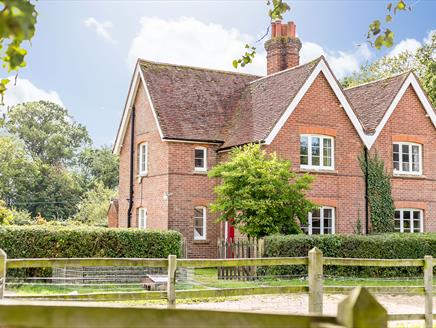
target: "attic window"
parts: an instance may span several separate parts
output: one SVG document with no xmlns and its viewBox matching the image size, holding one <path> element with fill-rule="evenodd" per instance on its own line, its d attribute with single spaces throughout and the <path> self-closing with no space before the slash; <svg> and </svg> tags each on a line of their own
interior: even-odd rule
<svg viewBox="0 0 436 328">
<path fill-rule="evenodd" d="M 195 171 L 207 171 L 207 149 L 203 147 L 196 147 L 194 151 L 194 159 Z"/>
<path fill-rule="evenodd" d="M 421 161 L 422 153 L 422 146 L 419 144 L 407 142 L 394 142 L 393 145 L 393 160 L 394 174 L 401 174 L 422 175 L 422 159 Z"/>
<path fill-rule="evenodd" d="M 334 139 L 328 136 L 314 135 L 301 135 L 300 140 L 300 167 L 304 169 L 326 169 L 330 170 L 334 169 Z"/>
</svg>

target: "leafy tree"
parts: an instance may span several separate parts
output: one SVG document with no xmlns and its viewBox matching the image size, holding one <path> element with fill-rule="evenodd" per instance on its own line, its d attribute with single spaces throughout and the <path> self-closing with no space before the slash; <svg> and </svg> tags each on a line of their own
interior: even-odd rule
<svg viewBox="0 0 436 328">
<path fill-rule="evenodd" d="M 77 206 L 78 210 L 75 216 L 75 220 L 86 224 L 95 225 L 103 225 L 107 224 L 107 213 L 111 200 L 116 196 L 117 192 L 114 190 L 106 187 L 102 182 L 98 181 L 95 185 L 94 189 L 87 191 L 84 195 L 81 202 Z"/>
<path fill-rule="evenodd" d="M 0 225 L 9 225 L 13 223 L 13 215 L 12 211 L 8 208 L 3 200 L 0 200 Z"/>
<path fill-rule="evenodd" d="M 39 101 L 35 102 L 30 102 L 15 106 L 9 111 L 3 125 L 7 132 L 17 136 L 24 143 L 26 151 L 31 155 L 34 160 L 40 160 L 44 163 L 52 165 L 67 164 L 75 157 L 80 149 L 90 143 L 90 138 L 85 127 L 73 120 L 66 109 L 54 103 L 47 101 Z"/>
<path fill-rule="evenodd" d="M 26 65 L 25 58 L 27 51 L 20 46 L 25 41 L 30 41 L 33 37 L 35 33 L 35 28 L 37 21 L 37 13 L 33 4 L 28 0 L 0 0 L 0 57 L 4 67 L 10 72 L 18 70 Z M 9 79 L 4 78 L 0 80 L 0 97 L 3 98 Z"/>
<path fill-rule="evenodd" d="M 436 106 L 436 33 L 434 33 L 428 42 L 424 43 L 415 53 L 408 51 L 403 52 L 396 56 L 386 56 L 376 60 L 372 63 L 361 66 L 360 70 L 351 76 L 345 78 L 341 83 L 346 87 L 350 87 L 380 79 L 389 77 L 393 75 L 403 73 L 412 70 L 416 73 L 420 80 L 424 89 L 427 93 L 434 106 Z"/>
<path fill-rule="evenodd" d="M 368 155 L 368 159 L 366 162 L 364 154 L 359 156 L 359 160 L 362 172 L 368 174 L 368 195 L 370 218 L 373 232 L 377 233 L 394 232 L 394 215 L 395 209 L 391 189 L 391 176 L 385 171 L 384 162 L 376 152 L 374 155 Z"/>
<path fill-rule="evenodd" d="M 242 232 L 251 237 L 261 237 L 277 233 L 291 234 L 301 232 L 297 219 L 302 223 L 306 223 L 308 212 L 314 209 L 314 204 L 305 198 L 305 194 L 314 178 L 307 174 L 299 176 L 292 172 L 290 161 L 279 159 L 275 153 L 269 155 L 257 144 L 253 144 L 231 150 L 229 161 L 217 165 L 209 173 L 209 177 L 221 179 L 221 184 L 215 187 L 216 199 L 211 206 L 211 211 L 220 213 L 219 221 L 231 221 Z"/>
<path fill-rule="evenodd" d="M 113 154 L 111 148 L 104 146 L 100 148 L 87 148 L 82 151 L 79 156 L 78 163 L 82 175 L 86 185 L 91 187 L 100 181 L 106 188 L 113 189 L 118 186 L 119 164 L 119 160 L 117 155 Z"/>
</svg>

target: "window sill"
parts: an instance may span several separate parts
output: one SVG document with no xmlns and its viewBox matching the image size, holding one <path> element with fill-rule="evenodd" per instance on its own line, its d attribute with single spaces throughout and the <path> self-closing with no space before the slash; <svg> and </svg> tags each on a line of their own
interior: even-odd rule
<svg viewBox="0 0 436 328">
<path fill-rule="evenodd" d="M 194 169 L 193 174 L 202 175 L 207 175 L 208 173 L 208 171 L 206 170 L 195 170 Z"/>
<path fill-rule="evenodd" d="M 416 179 L 420 180 L 428 178 L 424 175 L 418 175 L 402 173 L 393 173 L 393 178 L 399 178 L 412 179 Z"/>
<path fill-rule="evenodd" d="M 338 171 L 333 169 L 324 169 L 306 168 L 300 168 L 299 171 L 301 173 L 309 173 L 324 174 L 328 174 L 337 175 L 338 173 Z"/>
<path fill-rule="evenodd" d="M 211 241 L 205 240 L 193 240 L 193 244 L 209 244 L 210 242 Z"/>
</svg>

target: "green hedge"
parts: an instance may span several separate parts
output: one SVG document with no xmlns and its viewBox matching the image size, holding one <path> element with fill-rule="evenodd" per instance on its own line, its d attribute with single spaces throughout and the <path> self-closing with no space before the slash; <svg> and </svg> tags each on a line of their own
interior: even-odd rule
<svg viewBox="0 0 436 328">
<path fill-rule="evenodd" d="M 421 259 L 426 255 L 431 255 L 436 258 L 436 234 L 382 234 L 378 235 L 360 236 L 362 235 L 337 235 L 309 236 L 305 235 L 273 236 L 266 237 L 265 242 L 265 257 L 294 257 L 307 256 L 309 250 L 315 246 L 322 250 L 324 257 L 392 259 Z M 422 275 L 422 268 L 390 268 L 360 267 L 339 267 L 325 266 L 324 271 L 326 275 L 349 276 L 367 276 L 378 277 L 401 276 L 417 276 Z M 269 271 L 270 274 L 305 274 L 307 267 L 280 267 Z"/>
<path fill-rule="evenodd" d="M 59 258 L 64 257 L 69 258 L 90 257 L 135 258 L 165 258 L 170 254 L 181 255 L 181 243 L 182 237 L 180 233 L 173 231 L 147 231 L 135 229 L 116 229 L 85 227 L 36 226 L 0 226 L 0 248 L 4 250 L 9 258 Z"/>
</svg>

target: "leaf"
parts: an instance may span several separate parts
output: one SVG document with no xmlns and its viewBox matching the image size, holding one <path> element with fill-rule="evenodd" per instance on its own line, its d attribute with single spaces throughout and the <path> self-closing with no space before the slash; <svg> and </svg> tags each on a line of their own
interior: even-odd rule
<svg viewBox="0 0 436 328">
<path fill-rule="evenodd" d="M 238 61 L 237 60 L 233 60 L 232 64 L 234 68 L 237 68 L 238 66 Z"/>
<path fill-rule="evenodd" d="M 379 35 L 376 39 L 374 43 L 374 46 L 378 49 L 380 49 L 383 45 L 384 41 L 384 37 L 383 35 Z"/>
<path fill-rule="evenodd" d="M 385 19 L 386 22 L 388 22 L 392 21 L 392 16 L 391 15 L 387 15 Z"/>
</svg>

